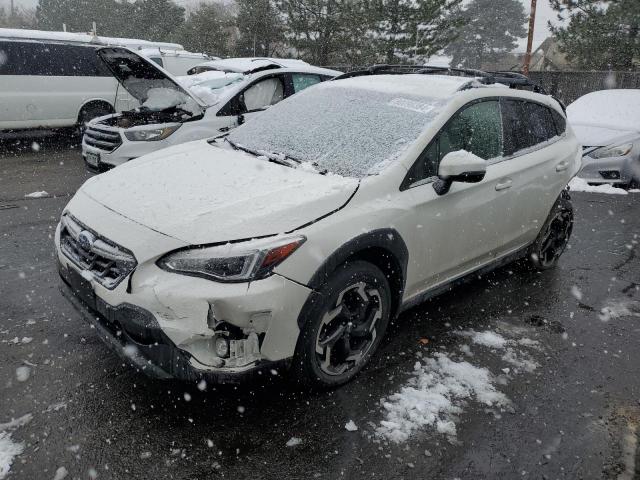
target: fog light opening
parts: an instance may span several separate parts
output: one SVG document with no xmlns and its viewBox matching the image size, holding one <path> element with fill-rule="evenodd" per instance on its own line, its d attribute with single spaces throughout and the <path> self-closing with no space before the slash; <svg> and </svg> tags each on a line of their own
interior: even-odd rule
<svg viewBox="0 0 640 480">
<path fill-rule="evenodd" d="M 218 336 L 215 341 L 215 347 L 216 355 L 221 358 L 226 358 L 229 354 L 229 342 L 226 338 Z"/>
</svg>

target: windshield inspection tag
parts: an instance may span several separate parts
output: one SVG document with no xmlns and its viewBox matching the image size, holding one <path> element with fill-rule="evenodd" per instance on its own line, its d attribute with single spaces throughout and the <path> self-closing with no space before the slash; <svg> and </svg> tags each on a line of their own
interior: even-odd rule
<svg viewBox="0 0 640 480">
<path fill-rule="evenodd" d="M 421 113 L 428 113 L 435 109 L 433 105 L 405 98 L 395 98 L 388 102 L 388 105 L 413 111 Z"/>
</svg>

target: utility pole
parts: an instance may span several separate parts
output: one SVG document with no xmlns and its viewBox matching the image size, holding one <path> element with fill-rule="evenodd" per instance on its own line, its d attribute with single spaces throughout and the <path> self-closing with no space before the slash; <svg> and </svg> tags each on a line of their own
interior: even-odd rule
<svg viewBox="0 0 640 480">
<path fill-rule="evenodd" d="M 535 20 L 536 12 L 537 0 L 531 0 L 531 8 L 529 21 L 529 25 L 527 47 L 524 63 L 523 69 L 523 73 L 528 76 L 530 66 L 532 49 Z"/>
<path fill-rule="evenodd" d="M 14 7 L 14 0 L 11 0 L 10 5 L 10 17 L 13 18 L 15 14 Z"/>
</svg>

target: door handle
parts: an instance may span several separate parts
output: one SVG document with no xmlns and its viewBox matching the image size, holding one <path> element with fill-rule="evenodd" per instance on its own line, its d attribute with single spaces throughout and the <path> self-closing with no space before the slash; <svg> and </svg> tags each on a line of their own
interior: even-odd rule
<svg viewBox="0 0 640 480">
<path fill-rule="evenodd" d="M 506 179 L 503 179 L 495 185 L 495 190 L 498 191 L 504 190 L 508 189 L 512 187 L 512 179 L 508 178 L 504 178 Z"/>
<path fill-rule="evenodd" d="M 561 172 L 565 170 L 569 167 L 569 162 L 567 161 L 562 161 L 556 165 L 556 172 Z"/>
</svg>

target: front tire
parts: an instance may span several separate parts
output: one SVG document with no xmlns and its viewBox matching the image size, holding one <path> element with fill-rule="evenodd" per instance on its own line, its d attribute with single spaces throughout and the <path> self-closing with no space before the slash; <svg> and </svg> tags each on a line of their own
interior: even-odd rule
<svg viewBox="0 0 640 480">
<path fill-rule="evenodd" d="M 390 285 L 382 271 L 372 264 L 362 261 L 354 261 L 340 265 L 318 292 L 318 300 L 313 303 L 305 317 L 298 341 L 293 366 L 294 373 L 301 382 L 311 387 L 322 388 L 336 387 L 350 381 L 363 368 L 377 348 L 386 330 L 390 319 L 391 303 Z"/>
<path fill-rule="evenodd" d="M 560 257 L 566 248 L 568 244 L 573 228 L 574 215 L 573 211 L 573 207 L 568 194 L 564 191 L 553 206 L 549 215 L 535 241 L 531 248 L 529 257 L 534 268 L 540 270 L 546 270 L 556 266 Z"/>
<path fill-rule="evenodd" d="M 87 123 L 96 118 L 113 113 L 113 109 L 106 104 L 98 103 L 90 103 L 90 104 L 83 106 L 78 116 L 77 133 L 82 137 L 86 128 Z"/>
</svg>

